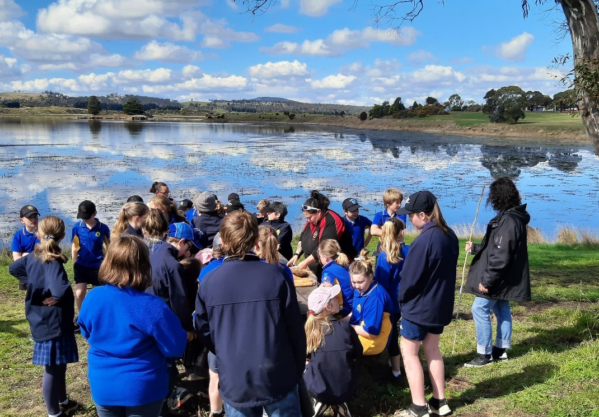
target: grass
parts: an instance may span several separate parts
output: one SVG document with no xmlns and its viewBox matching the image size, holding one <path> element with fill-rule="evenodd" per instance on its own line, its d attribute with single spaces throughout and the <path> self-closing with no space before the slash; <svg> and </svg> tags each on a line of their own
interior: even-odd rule
<svg viewBox="0 0 599 417">
<path fill-rule="evenodd" d="M 517 125 L 534 126 L 538 129 L 564 129 L 565 127 L 584 130 L 579 116 L 573 117 L 567 113 L 553 112 L 525 112 L 526 117 L 518 122 Z M 430 116 L 425 118 L 424 121 L 428 120 L 447 121 L 453 121 L 460 126 L 473 126 L 486 124 L 490 124 L 488 115 L 481 112 L 452 112 L 448 115 L 444 116 Z"/>
<path fill-rule="evenodd" d="M 510 361 L 479 369 L 468 369 L 461 366 L 475 355 L 475 329 L 469 310 L 473 297 L 467 294 L 463 297 L 460 319 L 446 328 L 441 340 L 441 348 L 445 359 L 447 396 L 456 416 L 599 416 L 599 303 L 599 247 L 595 245 L 529 244 L 529 256 L 533 290 L 533 302 L 513 304 L 514 328 Z M 33 345 L 28 339 L 29 331 L 24 315 L 24 293 L 18 290 L 16 280 L 8 274 L 8 261 L 5 256 L 0 263 L 0 416 L 37 416 L 46 415 L 40 388 L 43 368 L 31 365 Z M 392 416 L 395 411 L 407 407 L 410 402 L 409 389 L 391 386 L 382 382 L 388 371 L 386 353 L 377 357 L 365 359 L 360 391 L 349 405 L 354 416 Z M 95 416 L 86 376 L 86 342 L 78 335 L 80 363 L 68 366 L 67 385 L 71 397 L 83 403 L 85 408 L 77 412 L 78 416 Z M 454 330 L 458 334 L 455 354 L 451 352 Z M 461 253 L 458 268 L 458 287 L 464 258 Z M 72 265 L 69 261 L 67 271 L 72 280 Z M 463 249 L 465 239 L 461 239 L 459 248 Z M 374 240 L 369 246 L 372 250 L 377 244 Z M 407 236 L 406 241 L 411 242 L 414 236 Z"/>
</svg>

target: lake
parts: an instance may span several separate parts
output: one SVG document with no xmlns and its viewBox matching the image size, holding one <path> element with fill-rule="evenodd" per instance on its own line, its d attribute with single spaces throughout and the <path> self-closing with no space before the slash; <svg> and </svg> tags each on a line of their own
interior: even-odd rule
<svg viewBox="0 0 599 417">
<path fill-rule="evenodd" d="M 347 197 L 357 197 L 367 218 L 382 209 L 382 193 L 387 187 L 397 187 L 406 194 L 429 188 L 437 197 L 448 224 L 471 224 L 482 187 L 501 175 L 509 175 L 516 183 L 532 217 L 531 225 L 541 229 L 547 237 L 554 238 L 558 226 L 569 225 L 587 229 L 599 229 L 596 213 L 599 203 L 599 160 L 588 145 L 556 146 L 522 142 L 520 146 L 498 139 L 447 136 L 413 132 L 361 131 L 332 127 L 292 125 L 216 124 L 177 122 L 148 122 L 132 123 L 78 120 L 0 118 L 0 174 L 2 181 L 0 204 L 0 236 L 6 243 L 19 226 L 18 213 L 21 206 L 33 203 L 43 215 L 59 215 L 69 227 L 76 221 L 77 205 L 87 198 L 97 204 L 99 219 L 112 227 L 121 206 L 130 195 L 138 194 L 148 201 L 150 184 L 156 180 L 166 182 L 176 200 L 191 198 L 198 191 L 210 190 L 224 201 L 230 192 L 237 192 L 248 210 L 255 211 L 256 202 L 262 198 L 285 201 L 289 209 L 288 219 L 297 233 L 304 222 L 300 207 L 313 188 L 328 195 L 333 209 L 342 214 L 341 203 Z M 478 229 L 483 229 L 494 213 L 482 204 Z"/>
</svg>

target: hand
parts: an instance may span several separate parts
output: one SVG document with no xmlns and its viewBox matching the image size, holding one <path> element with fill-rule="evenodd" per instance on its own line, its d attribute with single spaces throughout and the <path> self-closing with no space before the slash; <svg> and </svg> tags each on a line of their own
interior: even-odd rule
<svg viewBox="0 0 599 417">
<path fill-rule="evenodd" d="M 196 333 L 192 331 L 190 333 L 188 330 L 187 335 L 187 340 L 188 342 L 194 340 L 196 337 Z"/>
<path fill-rule="evenodd" d="M 308 265 L 305 260 L 301 262 L 297 265 L 298 270 L 299 269 L 300 269 L 304 270 L 308 268 Z"/>
<path fill-rule="evenodd" d="M 52 297 L 47 297 L 49 298 L 44 299 L 42 303 L 46 306 L 53 306 L 57 304 L 59 302 Z"/>
<path fill-rule="evenodd" d="M 472 249 L 472 243 L 471 241 L 467 241 L 465 244 L 465 249 L 467 253 L 471 253 Z"/>
<path fill-rule="evenodd" d="M 297 261 L 298 257 L 299 256 L 295 255 L 288 261 L 287 265 L 288 267 L 295 266 L 295 262 Z"/>
<path fill-rule="evenodd" d="M 486 294 L 490 291 L 485 287 L 481 284 L 483 283 L 479 283 L 479 287 L 478 288 L 481 293 Z"/>
</svg>

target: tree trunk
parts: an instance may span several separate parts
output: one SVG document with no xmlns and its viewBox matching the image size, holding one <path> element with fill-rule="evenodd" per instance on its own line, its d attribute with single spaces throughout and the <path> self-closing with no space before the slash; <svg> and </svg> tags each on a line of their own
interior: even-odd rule
<svg viewBox="0 0 599 417">
<path fill-rule="evenodd" d="M 592 65 L 596 71 L 599 61 L 599 20 L 596 6 L 593 0 L 557 0 L 562 6 L 569 27 L 572 40 L 575 66 L 581 64 Z M 596 97 L 583 90 L 581 93 L 581 99 L 579 102 L 579 107 L 582 120 L 588 136 L 594 147 L 596 155 L 599 155 L 599 109 Z"/>
</svg>

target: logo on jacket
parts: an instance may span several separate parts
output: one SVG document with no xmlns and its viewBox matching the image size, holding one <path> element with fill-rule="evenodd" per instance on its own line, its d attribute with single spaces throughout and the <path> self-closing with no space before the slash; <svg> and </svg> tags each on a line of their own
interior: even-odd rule
<svg viewBox="0 0 599 417">
<path fill-rule="evenodd" d="M 277 229 L 276 232 L 277 235 L 280 235 L 280 229 Z"/>
<path fill-rule="evenodd" d="M 357 307 L 358 312 L 361 312 L 361 304 L 358 304 Z"/>
<path fill-rule="evenodd" d="M 312 236 L 313 241 L 314 240 L 317 239 L 318 235 L 318 231 L 316 230 L 315 230 Z"/>
<path fill-rule="evenodd" d="M 99 231 L 94 234 L 98 237 L 102 236 L 101 235 L 101 234 Z"/>
</svg>

